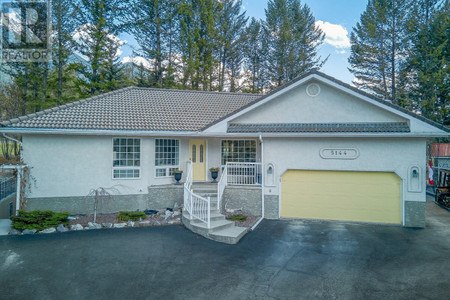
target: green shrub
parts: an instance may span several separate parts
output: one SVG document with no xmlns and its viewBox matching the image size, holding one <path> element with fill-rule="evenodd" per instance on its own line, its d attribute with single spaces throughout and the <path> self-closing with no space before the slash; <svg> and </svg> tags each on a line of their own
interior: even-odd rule
<svg viewBox="0 0 450 300">
<path fill-rule="evenodd" d="M 40 211 L 38 210 L 27 212 L 19 209 L 18 216 L 11 216 L 10 218 L 12 221 L 12 227 L 18 230 L 23 230 L 27 229 L 31 230 L 34 229 L 38 231 L 57 226 L 60 224 L 67 225 L 69 224 L 69 220 L 67 218 L 71 213 L 58 213 L 51 211 Z"/>
<path fill-rule="evenodd" d="M 242 222 L 246 221 L 247 218 L 248 217 L 242 214 L 238 214 L 236 215 L 231 216 L 227 219 L 234 221 L 237 221 Z"/>
<path fill-rule="evenodd" d="M 133 221 L 137 221 L 141 218 L 144 219 L 146 218 L 146 214 L 143 212 L 136 212 L 120 211 L 118 216 L 117 218 L 122 221 L 129 221 L 129 220 Z"/>
</svg>

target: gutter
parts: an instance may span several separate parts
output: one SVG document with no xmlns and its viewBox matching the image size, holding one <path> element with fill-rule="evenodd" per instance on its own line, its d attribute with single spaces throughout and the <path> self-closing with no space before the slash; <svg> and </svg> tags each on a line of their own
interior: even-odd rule
<svg viewBox="0 0 450 300">
<path fill-rule="evenodd" d="M 179 136 L 202 137 L 228 137 L 232 136 L 239 137 L 255 137 L 260 133 L 238 133 L 216 132 L 181 131 L 150 131 L 128 130 L 118 130 L 64 129 L 46 129 L 24 128 L 15 128 L 1 127 L 0 133 L 7 134 L 36 134 L 59 135 L 78 135 L 101 136 L 158 136 Z M 298 137 L 311 138 L 389 138 L 419 138 L 442 137 L 448 137 L 450 134 L 445 132 L 439 133 L 419 132 L 421 133 L 377 133 L 322 133 L 265 133 L 265 137 L 277 137 L 294 138 Z"/>
<path fill-rule="evenodd" d="M 260 133 L 259 138 L 261 145 L 261 199 L 262 215 L 260 219 L 253 225 L 251 229 L 252 231 L 256 229 L 256 228 L 265 217 L 265 212 L 264 193 L 264 165 L 264 145 L 262 136 Z"/>
</svg>

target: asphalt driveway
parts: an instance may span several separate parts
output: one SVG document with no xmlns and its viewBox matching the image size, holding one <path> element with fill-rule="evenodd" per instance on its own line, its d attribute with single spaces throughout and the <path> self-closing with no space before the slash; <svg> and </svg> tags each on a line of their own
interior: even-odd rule
<svg viewBox="0 0 450 300">
<path fill-rule="evenodd" d="M 394 226 L 371 225 L 315 221 L 263 221 L 256 231 L 250 233 L 236 246 L 215 243 L 194 234 L 181 226 L 105 230 L 29 236 L 0 236 L 0 299 L 237 299 L 311 299 L 316 298 L 339 299 L 450 299 L 450 213 L 439 208 L 430 202 L 427 206 L 428 225 L 426 229 L 410 229 Z"/>
</svg>

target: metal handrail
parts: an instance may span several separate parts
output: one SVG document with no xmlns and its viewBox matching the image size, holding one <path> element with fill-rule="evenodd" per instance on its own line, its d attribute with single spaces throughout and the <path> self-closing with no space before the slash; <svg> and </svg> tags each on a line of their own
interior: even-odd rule
<svg viewBox="0 0 450 300">
<path fill-rule="evenodd" d="M 188 160 L 187 165 L 187 172 L 186 181 L 184 185 L 184 209 L 190 214 L 190 219 L 194 218 L 206 224 L 208 229 L 210 228 L 211 218 L 210 214 L 211 208 L 211 204 L 210 197 L 206 198 L 200 196 L 196 194 L 192 191 L 192 185 L 193 177 L 192 166 L 192 162 Z"/>
</svg>

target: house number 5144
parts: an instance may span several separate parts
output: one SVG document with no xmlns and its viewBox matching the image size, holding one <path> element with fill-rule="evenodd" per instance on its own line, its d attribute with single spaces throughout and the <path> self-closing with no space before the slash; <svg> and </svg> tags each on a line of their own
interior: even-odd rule
<svg viewBox="0 0 450 300">
<path fill-rule="evenodd" d="M 358 149 L 354 148 L 324 148 L 320 150 L 320 156 L 324 159 L 355 159 L 359 157 L 359 153 Z"/>
</svg>

